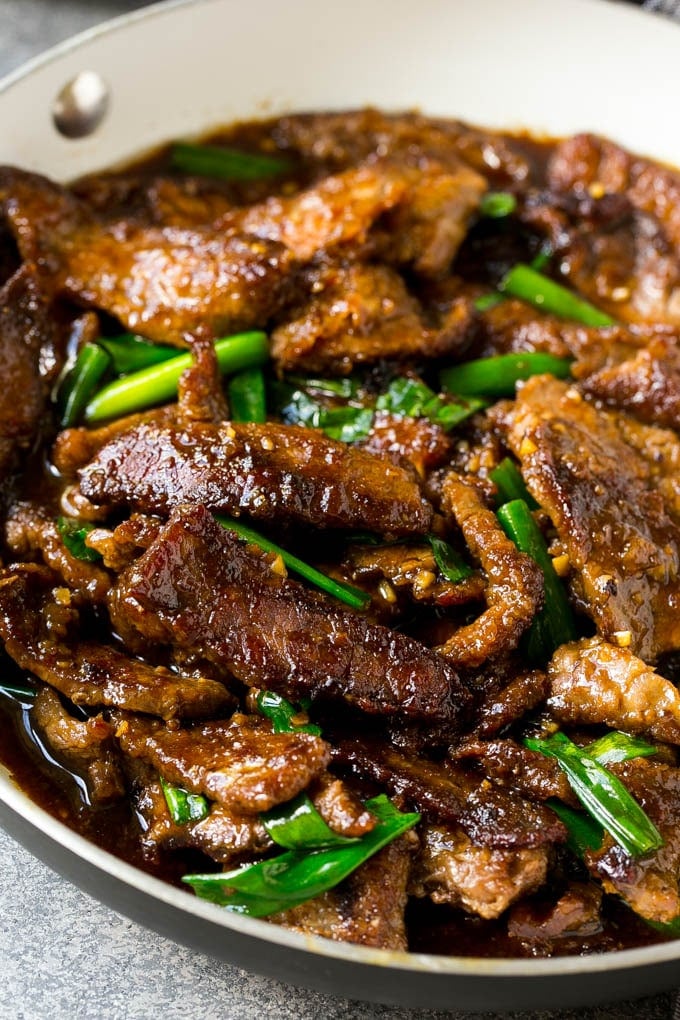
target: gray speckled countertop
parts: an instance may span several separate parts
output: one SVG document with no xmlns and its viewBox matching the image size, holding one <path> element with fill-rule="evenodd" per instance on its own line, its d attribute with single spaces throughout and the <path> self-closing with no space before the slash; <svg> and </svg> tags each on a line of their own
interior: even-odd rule
<svg viewBox="0 0 680 1020">
<path fill-rule="evenodd" d="M 404 1010 L 331 997 L 277 983 L 215 961 L 161 937 L 106 908 L 53 873 L 0 830 L 0 1020 L 124 1020 L 212 1018 L 320 1020 L 324 1018 L 345 1018 L 411 1020 L 457 1017 L 461 1020 L 474 1020 L 473 1014 Z M 0 76 L 49 46 L 86 27 L 145 4 L 131 0 L 0 0 Z M 670 1020 L 673 1008 L 670 994 L 653 998 L 580 1011 L 506 1014 L 511 1020 L 640 1020 Z"/>
</svg>

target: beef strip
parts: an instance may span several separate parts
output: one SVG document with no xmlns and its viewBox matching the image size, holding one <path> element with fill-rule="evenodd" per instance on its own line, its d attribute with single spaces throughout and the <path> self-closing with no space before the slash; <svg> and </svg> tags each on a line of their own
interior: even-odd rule
<svg viewBox="0 0 680 1020">
<path fill-rule="evenodd" d="M 78 616 L 71 593 L 60 585 L 59 577 L 45 567 L 28 564 L 8 568 L 0 572 L 0 634 L 7 652 L 22 669 L 28 670 L 58 690 L 76 704 L 91 706 L 114 706 L 161 716 L 167 719 L 178 716 L 195 717 L 210 715 L 230 704 L 233 698 L 221 683 L 204 677 L 180 676 L 161 666 L 154 667 L 138 660 L 129 658 L 116 648 L 93 641 L 71 639 L 68 634 L 78 625 Z"/>
<path fill-rule="evenodd" d="M 88 545 L 100 553 L 105 566 L 109 569 L 119 572 L 129 566 L 156 538 L 164 523 L 160 518 L 139 514 L 133 514 L 111 530 L 96 527 L 88 534 Z"/>
<path fill-rule="evenodd" d="M 407 884 L 416 838 L 413 833 L 406 833 L 372 857 L 335 888 L 284 913 L 270 916 L 269 920 L 296 931 L 374 948 L 402 951 L 406 951 L 407 943 L 404 916 L 407 899 Z"/>
<path fill-rule="evenodd" d="M 213 337 L 206 333 L 194 333 L 192 345 L 192 363 L 181 375 L 178 385 L 178 415 L 181 423 L 204 422 L 217 424 L 228 418 L 228 407 L 223 388 Z"/>
<path fill-rule="evenodd" d="M 495 735 L 543 702 L 549 694 L 550 686 L 546 674 L 538 670 L 522 671 L 511 679 L 500 691 L 492 690 L 484 698 L 477 710 L 476 735 L 485 740 Z"/>
<path fill-rule="evenodd" d="M 330 747 L 319 737 L 304 733 L 274 733 L 270 723 L 263 718 L 237 713 L 228 720 L 211 721 L 183 729 L 172 729 L 159 721 L 133 715 L 119 717 L 116 735 L 123 752 L 151 764 L 166 779 L 198 794 L 204 794 L 232 812 L 252 816 L 292 799 L 322 773 L 330 758 Z"/>
<path fill-rule="evenodd" d="M 199 655 L 248 684 L 277 690 L 296 701 L 305 696 L 341 698 L 367 712 L 402 715 L 419 719 L 440 719 L 455 727 L 469 699 L 454 670 L 437 655 L 414 640 L 340 608 L 329 598 L 312 592 L 276 572 L 276 558 L 241 542 L 235 534 L 220 527 L 203 507 L 178 509 L 152 546 L 120 578 L 110 600 L 113 622 L 124 636 L 140 634 L 152 642 L 170 643 Z"/>
<path fill-rule="evenodd" d="M 79 775 L 84 776 L 92 804 L 103 804 L 121 798 L 125 793 L 124 779 L 120 767 L 118 752 L 113 740 L 113 727 L 101 715 L 93 716 L 84 720 L 75 718 L 67 712 L 56 692 L 46 687 L 40 687 L 30 711 L 31 721 L 42 733 L 45 740 L 53 752 L 69 767 L 76 769 Z"/>
<path fill-rule="evenodd" d="M 429 472 L 441 466 L 450 460 L 452 449 L 452 440 L 440 426 L 426 418 L 411 418 L 380 410 L 375 413 L 366 439 L 359 444 L 361 449 L 374 455 L 388 458 L 398 464 L 409 464 L 417 473 L 420 478 L 426 478 Z"/>
<path fill-rule="evenodd" d="M 680 694 L 674 684 L 663 678 L 627 649 L 616 646 L 596 637 L 560 646 L 547 668 L 551 686 L 548 707 L 558 720 L 566 724 L 605 725 L 628 732 L 649 734 L 654 739 L 676 744 L 680 744 Z"/>
<path fill-rule="evenodd" d="M 476 740 L 472 738 L 463 740 L 462 744 L 451 749 L 450 754 L 453 761 L 464 765 L 467 760 L 474 760 L 493 782 L 517 791 L 531 800 L 542 801 L 555 797 L 577 808 L 579 802 L 575 799 L 568 780 L 556 761 L 526 747 L 509 738 L 490 740 Z"/>
<path fill-rule="evenodd" d="M 648 662 L 680 645 L 679 603 L 680 529 L 667 512 L 661 493 L 655 488 L 651 464 L 624 439 L 625 416 L 616 417 L 589 404 L 570 384 L 545 376 L 535 376 L 522 387 L 508 417 L 508 443 L 521 462 L 522 473 L 530 492 L 550 517 L 575 572 L 579 598 L 593 618 L 602 636 L 611 641 L 630 637 L 630 650 Z"/>
<path fill-rule="evenodd" d="M 542 603 L 543 577 L 539 567 L 528 555 L 521 553 L 502 531 L 494 514 L 488 510 L 477 489 L 450 473 L 443 484 L 443 508 L 454 517 L 474 557 L 479 560 L 488 577 L 488 584 L 485 594 L 487 609 L 476 621 L 457 630 L 449 640 L 437 649 L 440 653 L 458 666 L 474 667 L 499 654 L 505 654 L 514 649 Z"/>
<path fill-rule="evenodd" d="M 173 427 L 180 423 L 179 409 L 175 403 L 162 407 L 117 418 L 104 426 L 94 429 L 84 427 L 68 428 L 59 432 L 56 438 L 50 454 L 50 461 L 63 477 L 70 479 L 75 478 L 79 469 L 84 467 L 106 444 L 141 424 L 153 423 L 161 427 Z"/>
<path fill-rule="evenodd" d="M 419 491 L 417 483 L 405 469 L 328 438 L 319 431 L 273 423 L 212 425 L 197 423 L 174 429 L 141 424 L 108 442 L 80 474 L 80 490 L 89 500 L 115 508 L 126 507 L 148 513 L 166 513 L 180 503 L 200 503 L 212 510 L 238 514 L 244 512 L 258 520 L 295 521 L 316 526 L 366 529 L 389 534 L 425 533 L 432 522 L 432 510 Z"/>
<path fill-rule="evenodd" d="M 632 858 L 607 834 L 600 850 L 587 852 L 586 861 L 593 875 L 601 881 L 606 892 L 617 894 L 637 913 L 651 922 L 664 924 L 680 920 L 680 770 L 661 763 L 638 759 L 609 766 L 610 770 L 622 781 L 660 831 L 665 843 L 660 849 L 642 857 Z"/>
<path fill-rule="evenodd" d="M 310 795 L 317 810 L 324 820 L 333 831 L 349 837 L 360 837 L 371 831 L 377 823 L 376 819 L 346 784 L 329 773 L 320 776 L 310 791 Z"/>
<path fill-rule="evenodd" d="M 421 848 L 415 863 L 409 889 L 411 894 L 419 897 L 428 896 L 436 903 L 458 907 L 486 919 L 498 918 L 517 899 L 536 890 L 547 880 L 548 852 L 546 847 L 511 849 L 501 849 L 475 845 L 460 828 L 428 825 L 421 830 Z"/>
<path fill-rule="evenodd" d="M 392 795 L 404 797 L 430 820 L 456 824 L 478 845 L 502 848 L 515 847 L 539 847 L 552 842 L 562 842 L 566 834 L 562 824 L 551 811 L 542 805 L 530 803 L 515 793 L 498 787 L 468 769 L 448 763 L 440 764 L 401 753 L 388 745 L 366 737 L 340 738 L 334 747 L 334 760 L 353 775 L 373 781 L 388 789 Z"/>
<path fill-rule="evenodd" d="M 531 903 L 520 903 L 513 906 L 508 919 L 508 935 L 532 943 L 547 943 L 568 938 L 580 938 L 592 936 L 602 930 L 603 923 L 601 915 L 602 889 L 594 883 L 574 882 L 547 908 Z"/>
</svg>

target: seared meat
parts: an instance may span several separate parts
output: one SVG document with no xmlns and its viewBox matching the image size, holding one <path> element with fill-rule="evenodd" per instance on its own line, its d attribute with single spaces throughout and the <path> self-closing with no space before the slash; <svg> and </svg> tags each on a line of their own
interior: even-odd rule
<svg viewBox="0 0 680 1020">
<path fill-rule="evenodd" d="M 77 705 L 111 706 L 158 715 L 163 718 L 208 716 L 232 703 L 232 697 L 222 683 L 199 676 L 180 676 L 161 666 L 152 666 L 137 659 L 129 658 L 116 648 L 90 640 L 77 641 L 68 635 L 77 627 L 78 617 L 69 589 L 60 586 L 59 578 L 47 568 L 28 564 L 3 570 L 0 574 L 0 635 L 7 651 L 22 668 L 31 672 L 58 690 Z"/>
<path fill-rule="evenodd" d="M 183 729 L 172 729 L 157 721 L 133 715 L 120 716 L 116 736 L 123 752 L 154 766 L 163 777 L 196 793 L 204 794 L 231 811 L 248 816 L 256 814 L 289 800 L 308 786 L 311 780 L 322 772 L 330 757 L 330 749 L 324 740 L 306 733 L 273 733 L 270 723 L 264 719 L 239 713 L 224 721 L 213 721 Z"/>
<path fill-rule="evenodd" d="M 344 782 L 328 773 L 317 780 L 311 793 L 314 806 L 332 830 L 348 837 L 359 837 L 371 831 L 376 826 L 376 819 Z"/>
<path fill-rule="evenodd" d="M 65 477 L 70 479 L 75 478 L 79 469 L 84 467 L 106 444 L 137 426 L 146 423 L 153 423 L 161 427 L 172 427 L 179 424 L 179 411 L 176 403 L 158 408 L 126 416 L 96 429 L 81 427 L 66 429 L 59 433 L 52 448 L 50 459 L 55 468 Z"/>
<path fill-rule="evenodd" d="M 555 797 L 577 808 L 578 802 L 573 795 L 569 782 L 556 761 L 529 749 L 509 738 L 485 741 L 473 739 L 451 749 L 450 756 L 454 762 L 464 764 L 468 760 L 475 760 L 491 780 L 502 786 L 517 790 L 531 800 L 542 801 Z"/>
<path fill-rule="evenodd" d="M 398 464 L 408 463 L 415 469 L 419 477 L 425 478 L 429 472 L 443 465 L 450 459 L 452 451 L 452 442 L 444 430 L 438 425 L 425 418 L 410 418 L 378 410 L 374 415 L 367 438 L 360 445 L 364 451 L 389 459 Z"/>
<path fill-rule="evenodd" d="M 296 521 L 324 527 L 363 528 L 389 534 L 423 533 L 429 529 L 433 513 L 412 477 L 402 468 L 379 460 L 311 429 L 268 423 L 264 425 L 224 423 L 220 426 L 195 423 L 178 430 L 142 424 L 109 441 L 80 473 L 80 490 L 89 500 L 112 507 L 126 507 L 148 513 L 166 513 L 181 503 L 205 504 L 209 509 L 239 515 L 242 511 L 259 520 Z"/>
<path fill-rule="evenodd" d="M 492 690 L 484 699 L 477 710 L 477 724 L 474 731 L 480 738 L 487 739 L 493 736 L 537 706 L 547 698 L 550 688 L 548 677 L 542 671 L 535 670 L 528 672 L 522 672 L 511 679 L 501 691 Z"/>
<path fill-rule="evenodd" d="M 122 635 L 140 633 L 149 641 L 173 644 L 201 656 L 248 684 L 274 689 L 294 699 L 309 695 L 340 697 L 368 712 L 403 714 L 414 718 L 446 720 L 454 726 L 469 698 L 452 667 L 415 640 L 373 624 L 353 613 L 338 609 L 331 600 L 311 592 L 271 570 L 272 557 L 263 556 L 220 527 L 203 507 L 177 510 L 157 540 L 120 578 L 111 600 L 111 613 Z M 204 585 L 208 575 L 214 580 L 211 589 Z"/>
<path fill-rule="evenodd" d="M 635 733 L 644 733 L 659 740 L 676 744 L 680 743 L 680 694 L 674 685 L 655 672 L 626 648 L 618 647 L 597 637 L 561 646 L 555 654 L 548 668 L 551 689 L 548 705 L 553 715 L 563 723 L 593 725 L 604 724 L 612 728 Z"/>
<path fill-rule="evenodd" d="M 548 910 L 527 903 L 515 904 L 508 919 L 508 931 L 511 937 L 531 942 L 550 942 L 557 939 L 590 936 L 600 931 L 603 923 L 600 913 L 602 901 L 602 889 L 593 883 L 573 882 Z"/>
<path fill-rule="evenodd" d="M 380 546 L 351 546 L 348 559 L 353 578 L 359 581 L 380 579 L 388 584 L 390 588 L 379 587 L 389 602 L 391 587 L 398 592 L 406 590 L 412 599 L 442 606 L 453 606 L 483 597 L 485 586 L 481 575 L 475 574 L 455 584 L 440 576 L 431 547 L 399 543 Z"/>
</svg>

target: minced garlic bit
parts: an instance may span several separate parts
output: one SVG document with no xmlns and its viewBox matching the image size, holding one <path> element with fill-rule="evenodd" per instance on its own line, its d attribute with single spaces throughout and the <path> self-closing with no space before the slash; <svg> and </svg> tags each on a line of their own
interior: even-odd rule
<svg viewBox="0 0 680 1020">
<path fill-rule="evenodd" d="M 616 644 L 620 647 L 625 648 L 630 646 L 632 639 L 632 634 L 629 630 L 627 630 L 614 632 L 612 636 L 615 644 Z"/>
<path fill-rule="evenodd" d="M 264 450 L 269 451 L 274 451 L 274 443 L 270 436 L 263 436 L 261 439 L 261 446 Z"/>
<path fill-rule="evenodd" d="M 422 593 L 427 591 L 436 581 L 436 576 L 431 570 L 422 569 L 417 572 L 413 585 L 414 591 L 416 593 Z"/>
<path fill-rule="evenodd" d="M 54 589 L 53 594 L 56 603 L 62 606 L 69 606 L 71 603 L 71 591 L 65 587 L 59 587 Z"/>
<path fill-rule="evenodd" d="M 611 299 L 616 302 L 622 302 L 626 301 L 630 298 L 631 294 L 630 288 L 626 286 L 621 286 L 614 288 L 611 292 Z"/>
<path fill-rule="evenodd" d="M 281 555 L 277 554 L 271 563 L 270 568 L 273 573 L 284 578 L 287 577 L 287 570 L 283 559 Z"/>
<path fill-rule="evenodd" d="M 530 438 L 526 437 L 521 442 L 519 451 L 520 457 L 525 457 L 534 454 L 537 450 L 536 444 Z"/>
<path fill-rule="evenodd" d="M 588 189 L 590 196 L 595 199 L 600 199 L 606 194 L 605 188 L 602 182 L 598 181 L 593 181 L 590 185 Z"/>
<path fill-rule="evenodd" d="M 559 577 L 563 578 L 568 575 L 570 568 L 570 560 L 568 554 L 562 554 L 552 558 L 552 563 L 556 573 Z"/>
<path fill-rule="evenodd" d="M 378 586 L 378 591 L 383 600 L 393 605 L 397 600 L 397 596 L 393 587 L 387 580 L 381 580 Z"/>
</svg>

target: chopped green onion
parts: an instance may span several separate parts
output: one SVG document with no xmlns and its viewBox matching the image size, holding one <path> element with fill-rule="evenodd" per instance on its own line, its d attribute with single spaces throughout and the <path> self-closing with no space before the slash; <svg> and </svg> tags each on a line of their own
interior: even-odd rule
<svg viewBox="0 0 680 1020">
<path fill-rule="evenodd" d="M 604 766 L 613 763 L 626 761 L 640 757 L 647 757 L 658 753 L 658 748 L 639 738 L 620 731 L 613 731 L 595 741 L 583 748 L 584 752 Z"/>
<path fill-rule="evenodd" d="M 539 505 L 533 498 L 527 489 L 520 471 L 513 460 L 506 456 L 496 468 L 489 472 L 489 476 L 496 486 L 498 493 L 498 503 L 500 504 L 521 498 L 531 510 L 539 509 Z"/>
<path fill-rule="evenodd" d="M 551 260 L 553 254 L 552 249 L 549 248 L 542 250 L 533 258 L 529 264 L 531 269 L 535 270 L 536 272 L 540 272 L 547 267 Z"/>
<path fill-rule="evenodd" d="M 176 395 L 178 382 L 182 374 L 192 363 L 192 354 L 188 352 L 109 383 L 85 407 L 85 421 L 92 422 L 118 417 L 156 405 L 171 399 Z M 266 334 L 258 331 L 252 331 L 217 340 L 215 347 L 219 369 L 224 374 L 263 364 L 268 358 L 268 342 Z"/>
<path fill-rule="evenodd" d="M 250 368 L 242 371 L 231 377 L 228 387 L 231 420 L 235 422 L 247 422 L 262 423 L 266 422 L 266 391 L 264 375 L 261 368 Z"/>
<path fill-rule="evenodd" d="M 448 431 L 481 409 L 487 406 L 487 402 L 477 397 L 473 397 L 452 402 L 439 396 L 428 386 L 420 380 L 407 377 L 400 377 L 392 381 L 386 392 L 379 397 L 376 403 L 376 409 L 415 418 L 426 417 L 434 423 Z"/>
<path fill-rule="evenodd" d="M 680 917 L 666 923 L 652 921 L 646 918 L 642 918 L 648 926 L 661 934 L 665 935 L 670 938 L 680 938 Z"/>
<path fill-rule="evenodd" d="M 566 378 L 570 373 L 571 360 L 533 351 L 532 353 L 508 354 L 473 360 L 443 369 L 440 373 L 440 384 L 445 391 L 459 395 L 471 395 L 480 394 L 497 397 L 514 396 L 516 383 L 538 374 L 548 373 L 560 378 Z"/>
<path fill-rule="evenodd" d="M 113 371 L 119 375 L 126 375 L 177 356 L 177 348 L 154 343 L 134 334 L 124 334 L 117 337 L 101 337 L 97 342 L 111 357 Z"/>
<path fill-rule="evenodd" d="M 207 799 L 199 794 L 193 794 L 181 787 L 170 784 L 161 775 L 160 782 L 169 812 L 174 823 L 180 825 L 195 821 L 200 821 L 208 815 L 210 809 Z"/>
<path fill-rule="evenodd" d="M 516 210 L 517 204 L 517 199 L 512 193 L 506 192 L 496 192 L 490 191 L 483 196 L 480 202 L 479 211 L 481 216 L 492 218 L 504 218 L 510 215 Z"/>
<path fill-rule="evenodd" d="M 661 834 L 620 780 L 582 749 L 573 744 L 565 734 L 558 732 L 547 738 L 525 738 L 526 746 L 556 760 L 566 775 L 574 792 L 584 807 L 629 855 L 638 856 L 660 848 L 664 844 Z"/>
<path fill-rule="evenodd" d="M 322 379 L 310 377 L 288 376 L 285 381 L 297 388 L 329 396 L 335 396 L 350 399 L 357 395 L 358 389 L 356 381 L 349 377 L 338 379 Z"/>
<path fill-rule="evenodd" d="M 274 733 L 301 732 L 317 736 L 321 735 L 321 728 L 317 725 L 309 722 L 303 723 L 295 722 L 300 713 L 293 705 L 279 694 L 269 691 L 260 691 L 256 699 L 258 711 L 271 721 Z"/>
<path fill-rule="evenodd" d="M 583 858 L 588 851 L 596 851 L 601 847 L 604 836 L 604 827 L 587 813 L 573 809 L 555 798 L 550 798 L 546 803 L 563 823 L 567 830 L 567 846 L 578 858 Z"/>
<path fill-rule="evenodd" d="M 366 806 L 378 819 L 378 825 L 354 844 L 309 852 L 288 851 L 278 856 L 223 873 L 184 876 L 183 881 L 192 886 L 197 895 L 237 913 L 260 917 L 290 909 L 335 887 L 378 851 L 415 825 L 420 819 L 420 814 L 399 812 L 383 794 L 366 802 Z"/>
<path fill-rule="evenodd" d="M 57 396 L 57 402 L 61 410 L 60 427 L 65 428 L 77 425 L 89 400 L 111 363 L 110 355 L 97 344 L 87 343 L 80 349 L 73 367 L 64 379 Z"/>
<path fill-rule="evenodd" d="M 431 548 L 436 563 L 439 570 L 446 579 L 452 583 L 459 583 L 473 574 L 473 570 L 450 544 L 437 536 L 429 533 L 426 538 Z"/>
<path fill-rule="evenodd" d="M 303 792 L 287 804 L 279 805 L 259 816 L 266 830 L 275 843 L 287 850 L 310 850 L 335 846 L 342 846 L 359 842 L 358 837 L 347 837 L 333 831 L 320 814 L 307 794 Z"/>
<path fill-rule="evenodd" d="M 221 515 L 215 515 L 216 520 L 224 528 L 233 531 L 241 538 L 250 543 L 257 545 L 263 550 L 280 556 L 287 567 L 317 587 L 355 609 L 364 609 L 371 599 L 369 594 L 348 584 L 333 579 L 312 567 L 241 522 Z"/>
<path fill-rule="evenodd" d="M 171 167 L 188 174 L 240 181 L 258 180 L 281 175 L 291 169 L 291 161 L 285 157 L 260 154 L 252 154 L 235 149 L 216 145 L 176 142 L 171 149 Z"/>
<path fill-rule="evenodd" d="M 519 263 L 508 272 L 499 285 L 500 291 L 525 301 L 543 311 L 593 327 L 604 327 L 614 325 L 614 320 L 605 313 L 569 290 L 526 264 Z"/>
<path fill-rule="evenodd" d="M 544 579 L 544 606 L 536 616 L 527 635 L 526 642 L 527 656 L 534 662 L 545 662 L 559 645 L 575 639 L 577 632 L 572 612 L 563 586 L 556 573 L 543 536 L 524 500 L 513 500 L 497 509 L 497 516 L 503 530 L 520 551 L 529 554 L 542 570 Z"/>
<path fill-rule="evenodd" d="M 27 685 L 11 682 L 0 682 L 0 693 L 15 698 L 29 700 L 35 697 L 36 692 L 35 689 Z"/>
<path fill-rule="evenodd" d="M 95 524 L 61 516 L 57 520 L 57 529 L 67 550 L 77 559 L 88 562 L 96 562 L 102 559 L 101 554 L 96 550 L 89 547 L 85 541 L 88 534 L 94 529 Z"/>
</svg>

